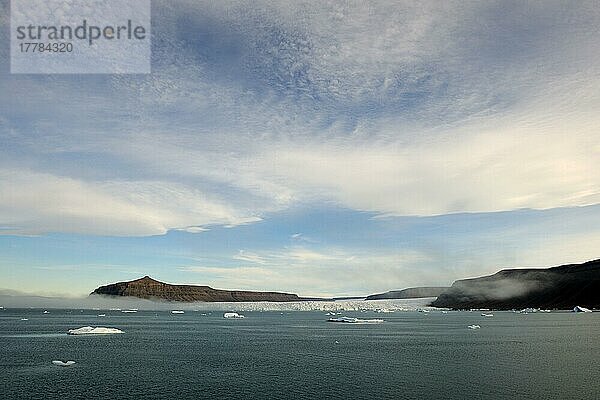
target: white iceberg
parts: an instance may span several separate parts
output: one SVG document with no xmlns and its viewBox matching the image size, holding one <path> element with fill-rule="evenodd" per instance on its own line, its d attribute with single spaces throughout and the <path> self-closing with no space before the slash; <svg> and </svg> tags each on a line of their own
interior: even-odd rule
<svg viewBox="0 0 600 400">
<path fill-rule="evenodd" d="M 235 312 L 226 312 L 225 314 L 224 312 L 223 318 L 232 319 L 236 319 L 245 318 L 245 316 L 243 315 L 241 315 Z"/>
<path fill-rule="evenodd" d="M 182 310 L 172 310 L 171 313 L 174 314 L 184 314 L 184 311 Z"/>
<path fill-rule="evenodd" d="M 573 312 L 580 313 L 589 313 L 593 311 L 589 309 L 584 307 L 579 306 L 575 306 L 573 310 Z"/>
<path fill-rule="evenodd" d="M 85 326 L 80 328 L 68 330 L 68 335 L 77 335 L 110 334 L 120 334 L 125 332 L 115 328 Z"/>
<path fill-rule="evenodd" d="M 344 323 L 365 324 L 382 323 L 385 321 L 382 319 L 362 319 L 350 317 L 339 317 L 337 318 L 331 318 L 327 320 L 327 322 Z"/>
<path fill-rule="evenodd" d="M 71 366 L 75 364 L 75 361 L 67 361 L 53 360 L 52 363 L 53 364 L 57 366 L 66 367 L 67 367 Z"/>
<path fill-rule="evenodd" d="M 473 330 L 482 328 L 479 326 L 481 325 L 469 325 L 468 328 Z"/>
<path fill-rule="evenodd" d="M 127 310 L 121 310 L 122 313 L 136 313 L 139 311 L 136 309 L 131 309 Z"/>
<path fill-rule="evenodd" d="M 492 317 L 495 316 L 491 313 L 482 313 L 481 316 L 486 317 Z"/>
<path fill-rule="evenodd" d="M 525 308 L 521 310 L 518 312 L 524 314 L 532 313 L 535 313 L 539 310 L 536 308 Z"/>
</svg>

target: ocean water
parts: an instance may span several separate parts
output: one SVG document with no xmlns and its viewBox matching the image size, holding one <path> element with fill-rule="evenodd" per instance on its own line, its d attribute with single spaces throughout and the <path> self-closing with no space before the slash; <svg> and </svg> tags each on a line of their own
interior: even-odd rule
<svg viewBox="0 0 600 400">
<path fill-rule="evenodd" d="M 383 324 L 361 325 L 327 323 L 325 312 L 244 312 L 246 319 L 230 320 L 222 318 L 222 312 L 188 311 L 180 315 L 162 311 L 140 311 L 134 314 L 124 314 L 117 311 L 71 310 L 54 309 L 44 315 L 40 309 L 0 309 L 0 399 L 326 399 L 600 399 L 600 313 L 578 314 L 564 312 L 519 314 L 495 311 L 493 318 L 482 317 L 479 312 L 400 312 L 381 314 L 370 312 L 345 312 L 340 315 L 386 319 Z M 114 327 L 123 330 L 125 334 L 100 336 L 67 336 L 66 330 L 88 325 Z M 52 365 L 52 360 L 74 360 L 78 364 L 66 368 Z M 481 324 L 481 329 L 471 330 L 466 327 L 472 324 Z"/>
</svg>

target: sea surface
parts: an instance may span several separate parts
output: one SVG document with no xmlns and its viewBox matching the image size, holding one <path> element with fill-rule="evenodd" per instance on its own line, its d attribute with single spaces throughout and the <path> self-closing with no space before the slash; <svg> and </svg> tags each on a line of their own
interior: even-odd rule
<svg viewBox="0 0 600 400">
<path fill-rule="evenodd" d="M 361 325 L 328 323 L 324 311 L 257 312 L 247 311 L 244 319 L 227 320 L 220 311 L 187 311 L 183 314 L 172 314 L 168 311 L 142 311 L 126 314 L 118 311 L 52 309 L 45 315 L 41 309 L 0 309 L 0 399 L 11 399 L 380 399 L 600 399 L 600 313 L 582 314 L 562 312 L 521 314 L 510 312 L 494 312 L 494 317 L 483 317 L 480 312 L 425 312 L 410 311 L 389 313 L 361 312 L 342 312 L 340 316 L 384 319 L 385 323 Z M 88 325 L 120 328 L 124 334 L 96 336 L 68 336 L 66 330 Z M 52 360 L 73 360 L 77 363 L 70 367 L 54 366 Z M 471 330 L 466 327 L 477 323 L 482 329 Z"/>
</svg>

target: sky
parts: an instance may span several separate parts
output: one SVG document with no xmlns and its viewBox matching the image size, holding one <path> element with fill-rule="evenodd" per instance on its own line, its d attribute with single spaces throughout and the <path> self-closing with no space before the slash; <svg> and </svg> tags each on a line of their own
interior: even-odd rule
<svg viewBox="0 0 600 400">
<path fill-rule="evenodd" d="M 595 2 L 526 1 L 478 2 L 243 2 L 152 1 L 152 74 L 10 74 L 9 45 L 9 1 L 0 0 L 0 133 L 0 292 L 82 296 L 100 285 L 149 275 L 165 282 L 206 284 L 217 288 L 288 291 L 307 296 L 358 295 L 422 285 L 449 285 L 456 279 L 487 274 L 508 267 L 543 267 L 600 258 L 600 10 Z"/>
</svg>

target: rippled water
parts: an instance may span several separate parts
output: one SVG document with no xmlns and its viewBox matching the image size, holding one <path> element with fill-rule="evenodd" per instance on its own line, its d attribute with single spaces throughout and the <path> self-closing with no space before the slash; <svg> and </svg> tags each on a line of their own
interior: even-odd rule
<svg viewBox="0 0 600 400">
<path fill-rule="evenodd" d="M 135 314 L 124 314 L 114 311 L 51 310 L 51 314 L 42 314 L 42 310 L 0 310 L 0 399 L 175 399 L 228 398 L 263 399 L 274 398 L 407 399 L 600 399 L 600 313 L 580 315 L 571 313 L 532 314 L 496 313 L 491 319 L 474 312 L 425 313 L 407 312 L 384 314 L 350 312 L 343 315 L 365 318 L 385 318 L 384 324 L 360 325 L 327 323 L 323 312 L 245 312 L 246 319 L 226 321 L 218 311 L 205 315 L 195 311 L 177 315 L 166 312 L 141 311 Z M 121 328 L 125 334 L 101 336 L 66 336 L 66 330 L 87 325 Z M 68 368 L 53 366 L 52 360 L 75 360 L 77 364 Z M 479 331 L 466 329 L 469 324 L 481 324 Z M 108 317 L 97 317 L 97 313 L 106 313 Z"/>
</svg>

